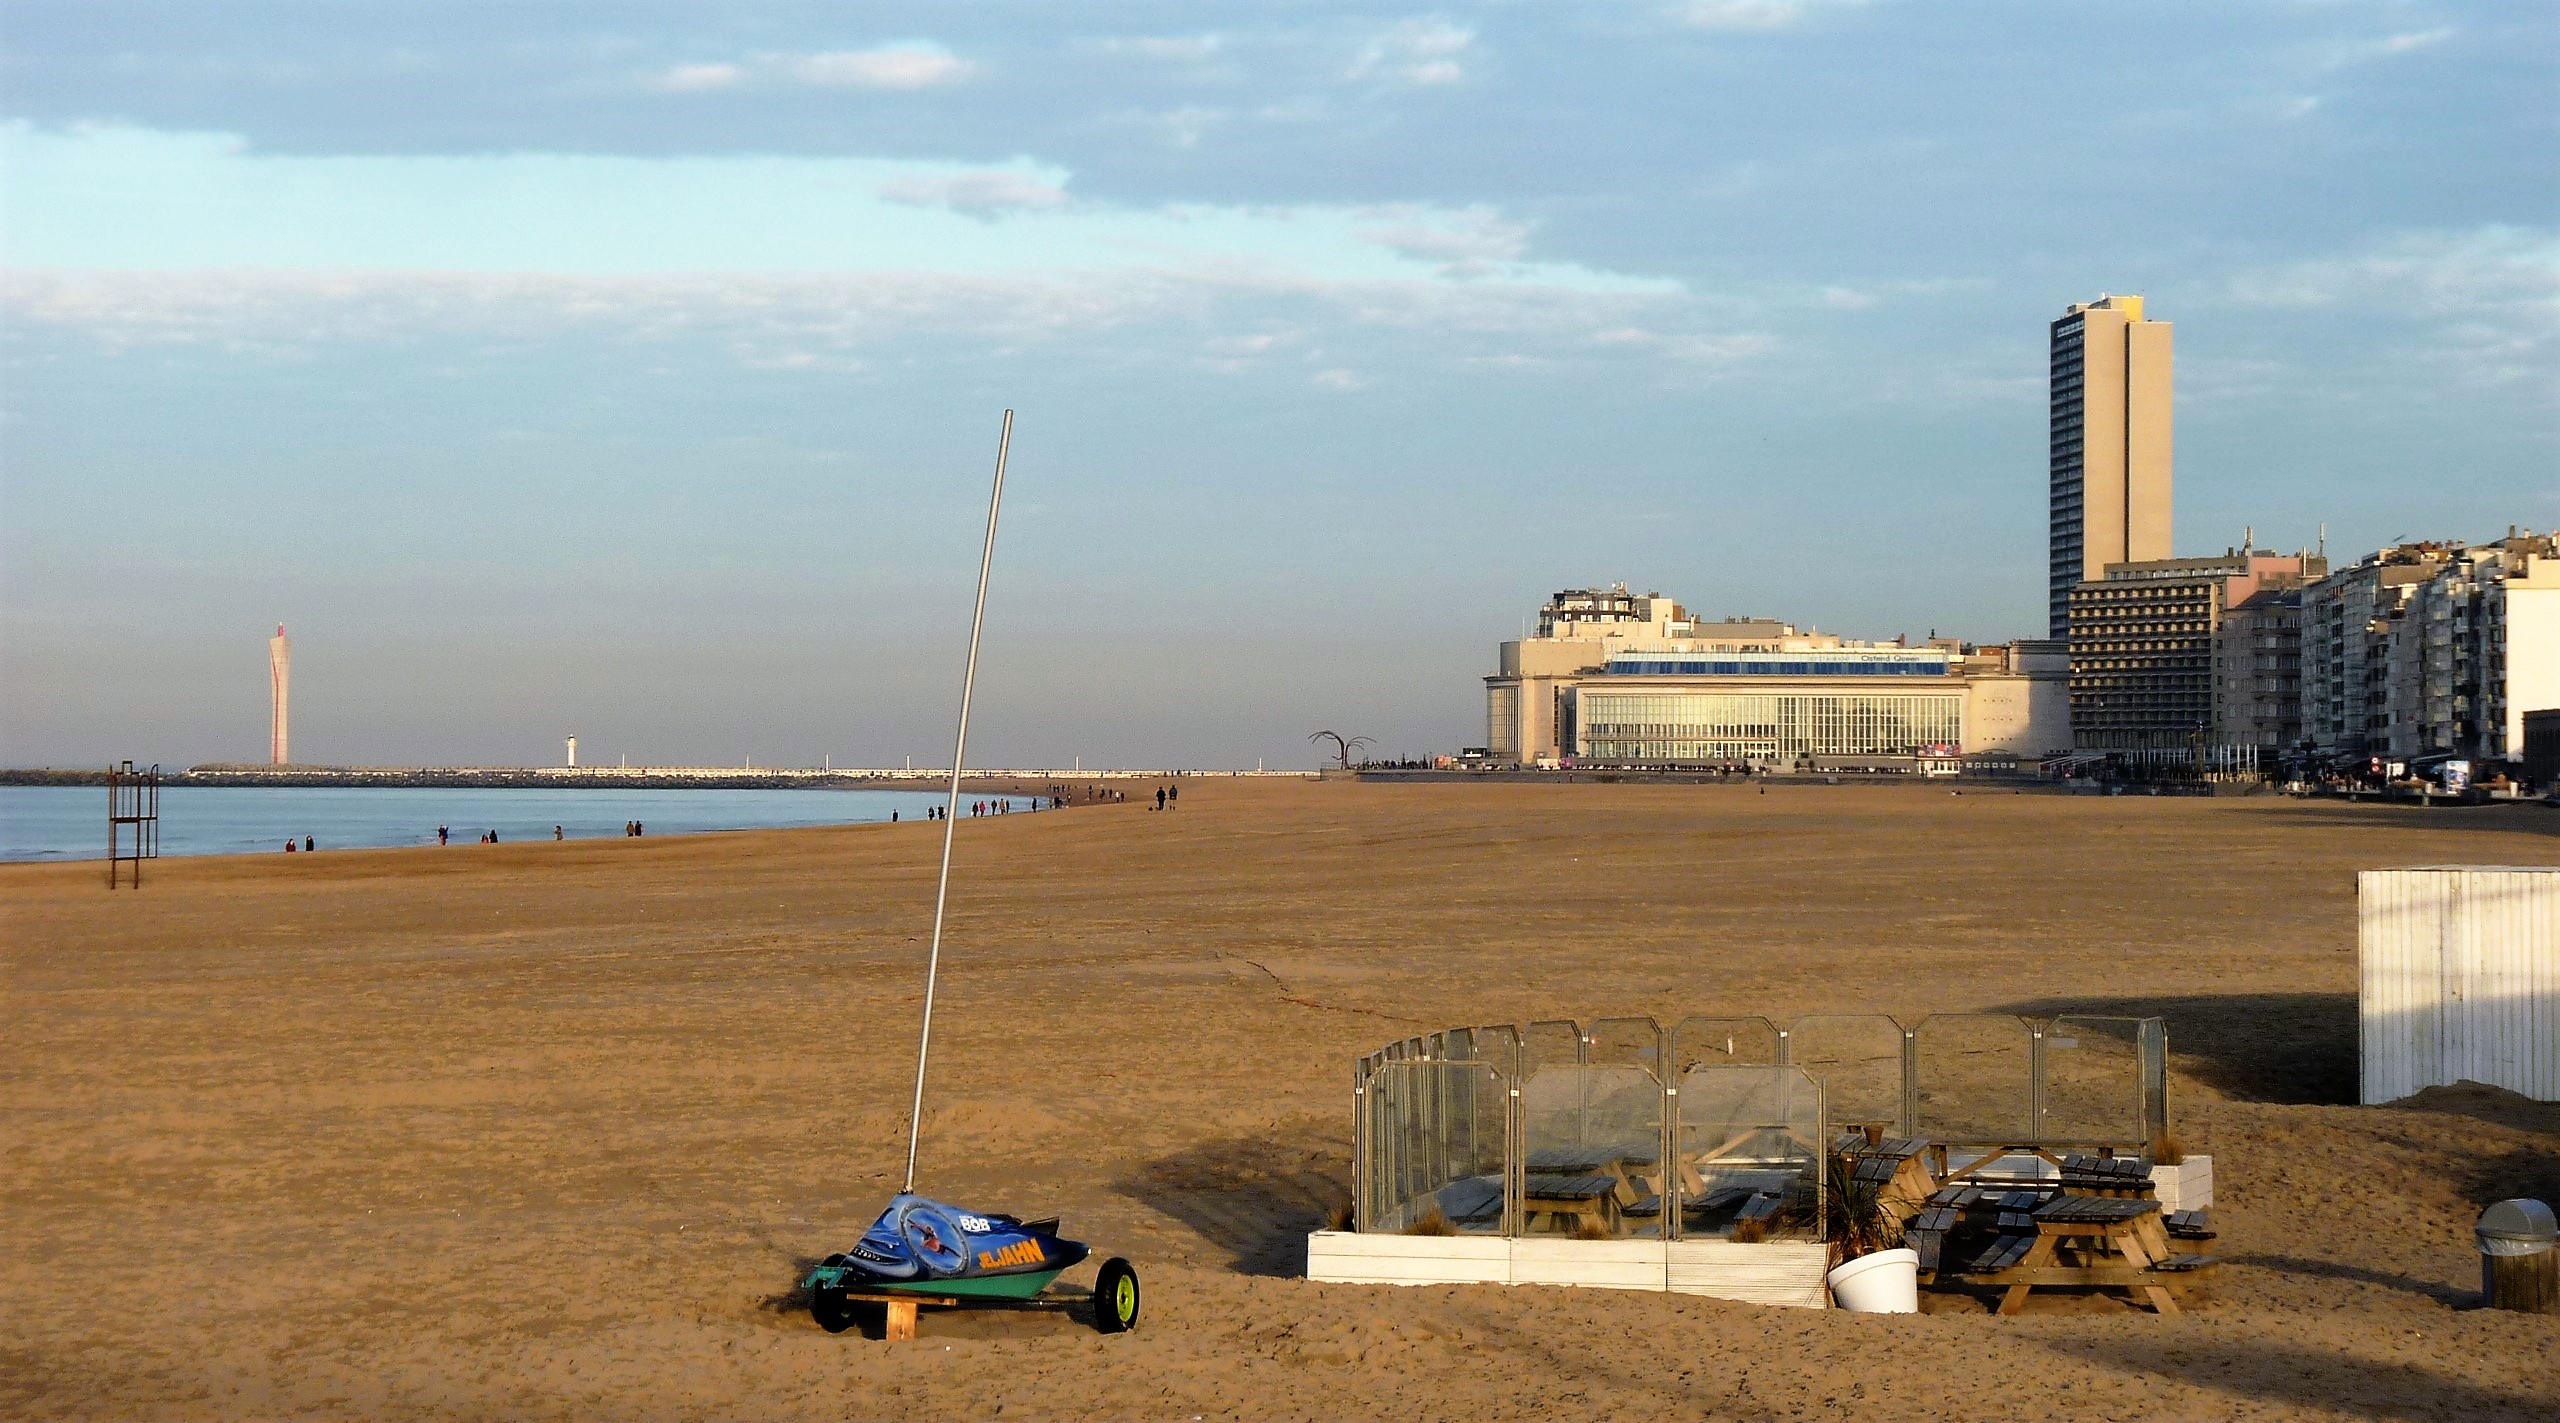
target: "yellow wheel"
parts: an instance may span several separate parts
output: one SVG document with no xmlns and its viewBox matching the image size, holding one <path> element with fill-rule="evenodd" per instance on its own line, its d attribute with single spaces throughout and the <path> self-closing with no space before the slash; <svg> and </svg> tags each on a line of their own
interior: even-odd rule
<svg viewBox="0 0 2560 1423">
<path fill-rule="evenodd" d="M 1098 1330 L 1105 1334 L 1129 1331 L 1138 1323 L 1141 1304 L 1140 1286 L 1135 1270 L 1125 1258 L 1112 1257 L 1101 1266 L 1094 1289 L 1095 1321 Z"/>
</svg>

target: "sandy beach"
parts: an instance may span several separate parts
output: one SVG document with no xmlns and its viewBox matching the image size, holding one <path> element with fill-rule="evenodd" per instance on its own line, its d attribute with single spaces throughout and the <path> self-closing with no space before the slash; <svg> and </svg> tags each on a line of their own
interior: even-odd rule
<svg viewBox="0 0 2560 1423">
<path fill-rule="evenodd" d="M 920 1189 L 952 1201 L 1065 1218 L 1069 1234 L 1135 1260 L 1149 1290 L 1142 1328 L 1111 1339 L 1059 1314 L 929 1314 L 915 1345 L 822 1334 L 792 1291 L 800 1269 L 855 1237 L 897 1185 L 939 825 L 154 862 L 141 892 L 107 893 L 97 865 L 0 866 L 8 1255 L 0 1264 L 0 1414 L 34 1418 L 2168 1419 L 2553 1418 L 2560 1321 L 2480 1311 L 2470 1224 L 2482 1203 L 2520 1193 L 2560 1200 L 2560 1107 L 2459 1088 L 2382 1110 L 2355 1108 L 2355 870 L 2400 864 L 2560 862 L 2560 814 L 2532 806 L 2426 813 L 2277 800 L 2075 799 L 1903 789 L 1197 782 L 1163 815 L 1148 800 L 961 822 Z M 1443 1026 L 1565 1016 L 2068 1009 L 2167 1016 L 2178 1135 L 2216 1160 L 2219 1275 L 2178 1319 L 2066 1298 L 2006 1320 L 1961 1297 L 1913 1319 L 1594 1290 L 1322 1287 L 1303 1280 L 1303 1236 L 1348 1195 L 1351 1062 L 1383 1041 Z"/>
</svg>

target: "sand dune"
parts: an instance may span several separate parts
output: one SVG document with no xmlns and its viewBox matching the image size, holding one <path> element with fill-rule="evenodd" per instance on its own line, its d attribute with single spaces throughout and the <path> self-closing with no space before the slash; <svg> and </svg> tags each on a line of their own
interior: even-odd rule
<svg viewBox="0 0 2560 1423">
<path fill-rule="evenodd" d="M 2089 800 L 1850 788 L 1193 784 L 1170 814 L 1130 804 L 961 822 L 922 1188 L 992 1209 L 1065 1214 L 1071 1233 L 1138 1261 L 1150 1293 L 1141 1331 L 1109 1340 L 1058 1315 L 930 1315 L 915 1346 L 821 1334 L 791 1294 L 799 1267 L 852 1239 L 896 1184 L 938 825 L 157 862 L 143 891 L 109 895 L 89 866 L 0 866 L 7 1050 L 0 1063 L 10 1250 L 0 1265 L 0 1412 L 35 1418 L 2017 1418 L 2550 1418 L 2555 1322 L 2471 1309 L 2477 1204 L 2521 1191 L 2560 1199 L 2560 1108 L 2456 1089 L 2389 1109 L 2354 1109 L 2354 869 L 2403 863 L 2560 861 L 2560 815 L 2528 807 L 2427 815 L 2275 801 Z M 1961 1298 L 1922 1318 L 1884 1319 L 1596 1291 L 1318 1287 L 1296 1277 L 1300 1237 L 1346 1194 L 1352 1059 L 1420 1028 L 1552 1016 L 2065 1008 L 2166 1013 L 2180 1136 L 2215 1157 L 2223 1271 L 2189 1316 L 2163 1320 L 2097 1299 L 1999 1319 Z"/>
</svg>

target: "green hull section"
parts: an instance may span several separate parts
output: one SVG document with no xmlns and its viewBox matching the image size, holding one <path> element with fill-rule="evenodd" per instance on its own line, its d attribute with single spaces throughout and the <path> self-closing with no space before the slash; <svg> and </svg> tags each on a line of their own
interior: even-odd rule
<svg viewBox="0 0 2560 1423">
<path fill-rule="evenodd" d="M 869 1292 L 972 1298 L 1028 1299 L 1038 1295 L 1064 1271 L 1062 1267 L 1016 1274 L 898 1283 L 874 1282 L 862 1288 Z"/>
</svg>

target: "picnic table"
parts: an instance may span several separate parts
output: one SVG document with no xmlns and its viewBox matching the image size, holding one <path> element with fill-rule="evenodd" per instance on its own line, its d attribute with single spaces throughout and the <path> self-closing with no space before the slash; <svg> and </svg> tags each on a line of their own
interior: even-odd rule
<svg viewBox="0 0 2560 1423">
<path fill-rule="evenodd" d="M 1619 1194 L 1627 1185 L 1621 1177 L 1611 1174 L 1530 1173 L 1523 1178 L 1521 1207 L 1526 1229 L 1536 1230 L 1542 1218 L 1557 1229 L 1572 1230 L 1588 1222 L 1615 1234 L 1618 1229 L 1623 1205 Z"/>
<path fill-rule="evenodd" d="M 2006 1287 L 1997 1312 L 2011 1316 L 2023 1309 L 2032 1290 L 2039 1286 L 2090 1286 L 2123 1290 L 2137 1302 L 2148 1302 L 2159 1315 L 2174 1315 L 2180 1311 L 2164 1285 L 2165 1276 L 2211 1266 L 2212 1257 L 2178 1254 L 2171 1245 L 2168 1230 L 2156 1200 L 2093 1196 L 2065 1192 L 2056 1195 L 2015 1222 L 1976 1258 L 1967 1274 L 1976 1283 Z"/>
</svg>

